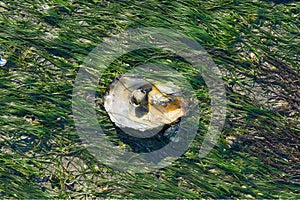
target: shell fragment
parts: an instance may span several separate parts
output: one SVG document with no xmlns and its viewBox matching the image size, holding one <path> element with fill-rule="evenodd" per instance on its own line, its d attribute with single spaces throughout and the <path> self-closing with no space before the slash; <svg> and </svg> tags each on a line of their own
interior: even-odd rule
<svg viewBox="0 0 300 200">
<path fill-rule="evenodd" d="M 1 67 L 6 65 L 7 61 L 5 59 L 1 59 L 1 56 L 0 58 L 0 65 Z"/>
</svg>

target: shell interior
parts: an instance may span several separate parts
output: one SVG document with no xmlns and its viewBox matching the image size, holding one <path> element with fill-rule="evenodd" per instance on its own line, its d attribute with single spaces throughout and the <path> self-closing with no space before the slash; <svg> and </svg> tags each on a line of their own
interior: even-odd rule
<svg viewBox="0 0 300 200">
<path fill-rule="evenodd" d="M 117 80 L 110 86 L 109 91 L 104 100 L 104 106 L 112 121 L 119 127 L 130 128 L 140 131 L 144 131 L 160 127 L 166 124 L 169 124 L 175 121 L 179 118 L 185 115 L 188 102 L 180 95 L 181 93 L 180 88 L 171 82 L 160 82 L 155 80 L 132 76 L 128 76 L 124 75 Z"/>
</svg>

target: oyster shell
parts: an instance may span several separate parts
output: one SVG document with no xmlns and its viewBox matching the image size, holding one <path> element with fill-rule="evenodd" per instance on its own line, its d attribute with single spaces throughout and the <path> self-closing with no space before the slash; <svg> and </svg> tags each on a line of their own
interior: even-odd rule
<svg viewBox="0 0 300 200">
<path fill-rule="evenodd" d="M 118 126 L 122 128 L 129 128 L 140 131 L 144 131 L 161 127 L 166 124 L 169 124 L 175 121 L 179 118 L 185 115 L 188 104 L 188 101 L 182 97 L 182 93 L 179 88 L 171 82 L 161 82 L 151 79 L 146 79 L 141 77 L 129 75 L 124 75 L 113 82 L 109 89 L 109 91 L 104 100 L 104 106 L 109 115 L 110 119 Z"/>
</svg>

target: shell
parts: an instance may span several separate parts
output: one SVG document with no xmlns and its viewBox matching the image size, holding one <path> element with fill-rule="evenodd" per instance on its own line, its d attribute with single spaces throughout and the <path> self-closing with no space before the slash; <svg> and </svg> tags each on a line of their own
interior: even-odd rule
<svg viewBox="0 0 300 200">
<path fill-rule="evenodd" d="M 0 58 L 0 65 L 1 67 L 6 65 L 7 61 L 5 59 L 1 59 L 1 56 Z"/>
<path fill-rule="evenodd" d="M 104 100 L 104 106 L 111 120 L 118 126 L 122 128 L 131 128 L 140 131 L 144 131 L 157 128 L 175 121 L 179 118 L 185 115 L 188 104 L 187 100 L 180 96 L 181 93 L 180 88 L 175 85 L 171 82 L 161 82 L 150 79 L 145 79 L 141 77 L 129 75 L 124 75 L 112 83 L 109 89 L 109 91 Z"/>
</svg>

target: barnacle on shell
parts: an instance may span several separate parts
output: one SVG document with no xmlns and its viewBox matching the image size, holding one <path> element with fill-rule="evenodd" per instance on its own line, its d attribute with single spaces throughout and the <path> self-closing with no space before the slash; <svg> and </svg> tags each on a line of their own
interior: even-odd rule
<svg viewBox="0 0 300 200">
<path fill-rule="evenodd" d="M 108 93 L 105 97 L 104 106 L 112 121 L 119 127 L 130 128 L 140 131 L 144 131 L 156 128 L 173 122 L 185 115 L 188 104 L 188 101 L 181 96 L 180 88 L 175 85 L 171 82 L 160 82 L 156 80 L 139 77 L 123 75 L 110 86 Z"/>
</svg>

